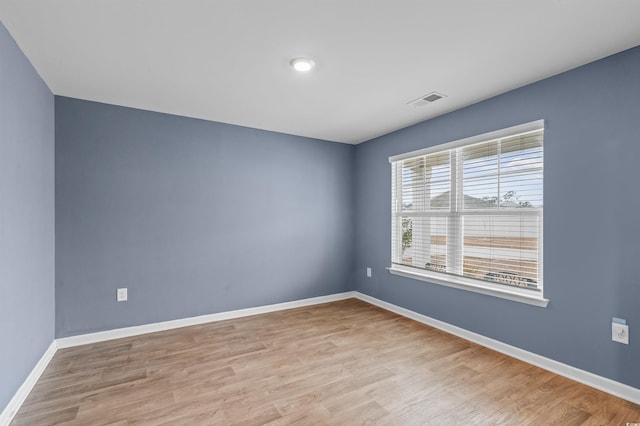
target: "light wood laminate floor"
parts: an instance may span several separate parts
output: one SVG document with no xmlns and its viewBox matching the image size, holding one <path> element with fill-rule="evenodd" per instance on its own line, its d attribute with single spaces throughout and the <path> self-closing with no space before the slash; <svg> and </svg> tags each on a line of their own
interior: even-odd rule
<svg viewBox="0 0 640 426">
<path fill-rule="evenodd" d="M 68 424 L 73 425 L 222 425 L 231 424 L 254 425 L 310 425 L 333 424 L 434 425 L 475 424 L 540 425 L 557 424 L 624 425 L 628 422 L 640 422 L 639 406 L 355 299 L 218 322 L 59 350 L 14 419 L 14 425 Z"/>
</svg>

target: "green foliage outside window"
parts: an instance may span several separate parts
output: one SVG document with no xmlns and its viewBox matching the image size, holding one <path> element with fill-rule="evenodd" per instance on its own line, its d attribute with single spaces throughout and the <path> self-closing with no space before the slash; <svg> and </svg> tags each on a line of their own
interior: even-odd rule
<svg viewBox="0 0 640 426">
<path fill-rule="evenodd" d="M 412 246 L 412 222 L 410 218 L 402 218 L 402 249 L 403 251 Z"/>
</svg>

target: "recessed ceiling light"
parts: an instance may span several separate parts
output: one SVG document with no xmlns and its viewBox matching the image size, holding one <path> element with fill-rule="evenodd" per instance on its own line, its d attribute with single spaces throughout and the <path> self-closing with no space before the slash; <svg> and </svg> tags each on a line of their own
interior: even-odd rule
<svg viewBox="0 0 640 426">
<path fill-rule="evenodd" d="M 300 72 L 307 72 L 313 69 L 315 65 L 315 62 L 311 59 L 310 58 L 298 57 L 299 58 L 295 58 L 290 61 L 291 66 L 297 71 Z"/>
</svg>

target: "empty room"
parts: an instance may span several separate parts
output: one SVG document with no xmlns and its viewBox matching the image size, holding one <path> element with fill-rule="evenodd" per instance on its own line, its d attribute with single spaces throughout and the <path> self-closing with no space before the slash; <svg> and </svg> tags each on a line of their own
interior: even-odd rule
<svg viewBox="0 0 640 426">
<path fill-rule="evenodd" d="M 640 425 L 640 280 L 637 273 L 640 260 L 640 4 L 637 0 L 445 1 L 305 1 L 0 0 L 0 425 L 547 425 Z"/>
</svg>

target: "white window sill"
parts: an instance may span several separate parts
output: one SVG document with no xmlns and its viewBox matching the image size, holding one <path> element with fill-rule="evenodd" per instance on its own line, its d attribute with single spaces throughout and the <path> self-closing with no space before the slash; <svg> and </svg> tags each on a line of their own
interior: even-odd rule
<svg viewBox="0 0 640 426">
<path fill-rule="evenodd" d="M 428 271 L 417 270 L 417 269 L 400 265 L 394 265 L 386 269 L 392 274 L 423 281 L 478 293 L 541 307 L 546 307 L 550 301 L 544 298 L 541 293 L 535 292 L 528 290 L 485 283 L 461 277 L 440 274 Z"/>
</svg>

